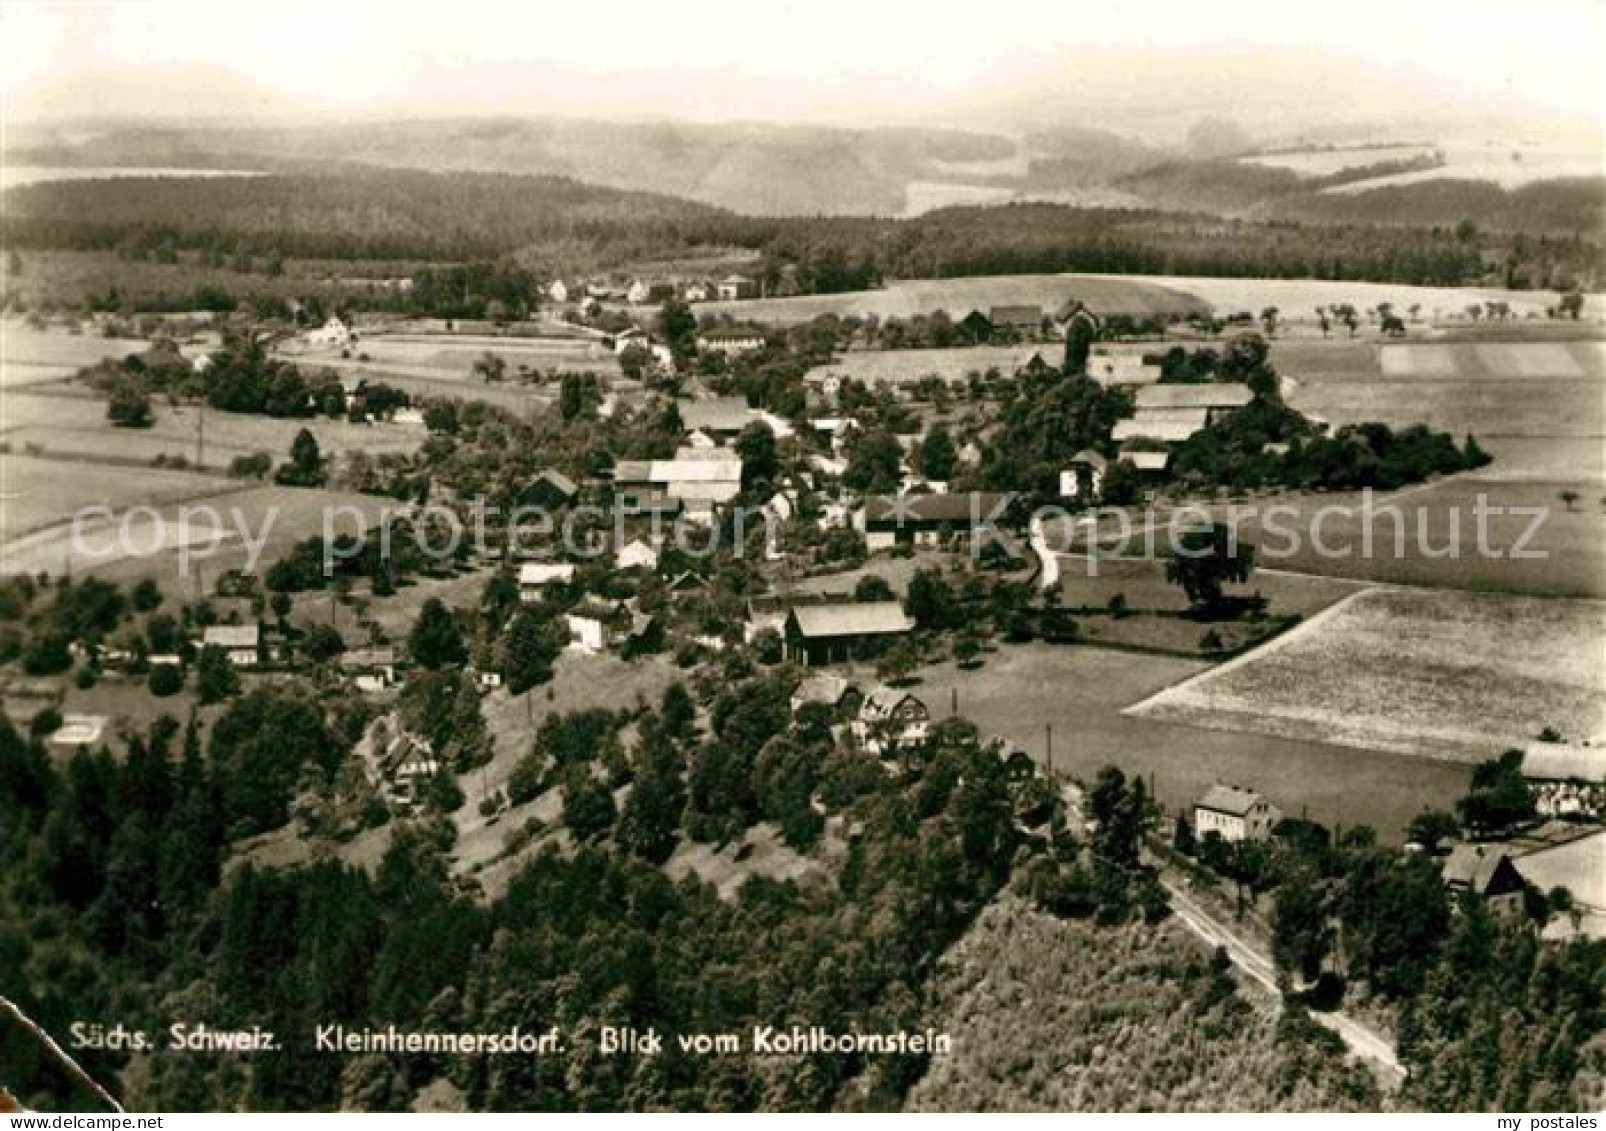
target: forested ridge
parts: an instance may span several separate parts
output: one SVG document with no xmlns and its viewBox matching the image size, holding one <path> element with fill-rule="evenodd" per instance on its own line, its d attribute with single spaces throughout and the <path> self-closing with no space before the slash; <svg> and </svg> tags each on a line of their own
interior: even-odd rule
<svg viewBox="0 0 1606 1131">
<path fill-rule="evenodd" d="M 181 179 L 131 178 L 38 184 L 9 190 L 3 233 L 9 247 L 118 251 L 133 258 L 195 252 L 220 262 L 245 250 L 269 258 L 462 260 L 518 254 L 535 263 L 585 263 L 601 269 L 647 257 L 744 248 L 763 257 L 758 273 L 772 280 L 783 265 L 793 272 L 790 285 L 806 293 L 864 289 L 888 279 L 1070 271 L 1145 274 L 1349 279 L 1421 284 L 1458 284 L 1482 278 L 1485 251 L 1502 250 L 1531 265 L 1532 285 L 1592 272 L 1599 266 L 1600 246 L 1573 228 L 1555 236 L 1479 234 L 1479 224 L 1497 230 L 1499 218 L 1533 213 L 1560 216 L 1576 213 L 1572 190 L 1541 184 L 1507 198 L 1477 191 L 1467 198 L 1468 227 L 1404 214 L 1381 226 L 1353 197 L 1304 195 L 1287 199 L 1335 201 L 1318 224 L 1300 214 L 1268 222 L 1146 209 L 1077 208 L 1047 202 L 943 209 L 914 218 L 747 216 L 667 196 L 602 188 L 560 177 L 349 169 L 337 173 Z M 1430 186 L 1409 186 L 1380 192 L 1415 200 Z"/>
</svg>

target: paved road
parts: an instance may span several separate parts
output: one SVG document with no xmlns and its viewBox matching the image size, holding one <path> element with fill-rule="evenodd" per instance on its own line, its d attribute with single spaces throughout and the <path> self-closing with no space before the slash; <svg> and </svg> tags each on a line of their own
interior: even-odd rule
<svg viewBox="0 0 1606 1131">
<path fill-rule="evenodd" d="M 1179 919 L 1209 944 L 1223 947 L 1233 964 L 1269 992 L 1282 998 L 1272 960 L 1226 923 L 1206 909 L 1184 889 L 1162 876 L 1161 883 L 1169 895 L 1171 906 Z M 1404 1081 L 1405 1071 L 1398 1061 L 1391 1042 L 1367 1025 L 1340 1012 L 1313 1012 L 1309 1015 L 1341 1037 L 1352 1053 L 1382 1068 L 1397 1086 Z"/>
</svg>

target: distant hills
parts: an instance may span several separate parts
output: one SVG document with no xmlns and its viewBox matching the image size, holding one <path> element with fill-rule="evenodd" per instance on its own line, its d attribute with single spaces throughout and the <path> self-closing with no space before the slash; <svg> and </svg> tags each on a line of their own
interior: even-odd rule
<svg viewBox="0 0 1606 1131">
<path fill-rule="evenodd" d="M 5 160 L 14 165 L 139 165 L 155 167 L 241 165 L 254 168 L 313 171 L 329 163 L 351 163 L 439 172 L 467 171 L 559 175 L 614 188 L 649 190 L 757 215 L 896 214 L 903 211 L 909 182 L 942 177 L 945 164 L 1005 159 L 1015 152 L 1015 142 L 1001 136 L 954 131 L 900 128 L 858 130 L 803 126 L 592 121 L 552 118 L 474 118 L 447 120 L 368 122 L 315 127 L 131 126 L 92 132 L 71 124 L 33 127 L 24 138 L 13 137 Z"/>
<path fill-rule="evenodd" d="M 985 200 L 1043 200 L 1080 206 L 1153 208 L 1241 218 L 1355 224 L 1453 226 L 1467 219 L 1487 229 L 1530 234 L 1591 236 L 1601 230 L 1606 178 L 1553 179 L 1507 191 L 1453 163 L 1439 176 L 1429 153 L 1402 158 L 1358 150 L 1353 165 L 1316 175 L 1220 155 L 1247 138 L 1231 121 L 1203 117 L 1182 143 L 1158 147 L 1116 132 L 1072 124 L 1046 125 L 1019 137 L 957 130 L 890 127 L 863 129 L 745 123 L 610 122 L 550 117 L 480 118 L 349 122 L 331 125 L 155 124 L 145 121 L 89 123 L 63 121 L 12 128 L 5 159 L 10 166 L 242 168 L 304 175 L 378 168 L 448 173 L 501 173 L 560 177 L 602 187 L 675 197 L 755 217 L 905 215 L 916 197 L 932 207 Z"/>
</svg>

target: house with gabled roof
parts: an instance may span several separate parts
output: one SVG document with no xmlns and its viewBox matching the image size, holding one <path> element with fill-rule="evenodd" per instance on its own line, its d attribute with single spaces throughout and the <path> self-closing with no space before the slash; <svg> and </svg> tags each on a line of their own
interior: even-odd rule
<svg viewBox="0 0 1606 1131">
<path fill-rule="evenodd" d="M 719 301 L 735 301 L 754 297 L 757 293 L 757 285 L 753 279 L 739 274 L 731 274 L 716 283 L 716 293 Z"/>
<path fill-rule="evenodd" d="M 1021 334 L 1037 333 L 1041 328 L 1043 321 L 1043 311 L 1041 305 L 1021 304 L 991 306 L 987 318 L 993 330 L 1005 329 Z"/>
<path fill-rule="evenodd" d="M 251 667 L 256 665 L 260 658 L 260 630 L 257 624 L 241 625 L 212 625 L 203 630 L 202 647 L 216 647 L 221 649 L 235 667 Z"/>
<path fill-rule="evenodd" d="M 867 750 L 878 753 L 884 750 L 924 742 L 929 729 L 932 714 L 926 704 L 911 692 L 881 683 L 866 693 L 852 724 L 852 733 Z"/>
<path fill-rule="evenodd" d="M 978 536 L 1000 522 L 1012 498 L 1008 494 L 980 492 L 869 496 L 855 517 L 854 524 L 865 536 L 867 548 L 873 552 L 900 544 L 935 546 L 945 538 L 959 535 Z"/>
<path fill-rule="evenodd" d="M 520 565 L 518 583 L 521 600 L 527 602 L 540 601 L 547 587 L 558 584 L 569 584 L 575 575 L 575 566 L 570 563 L 553 563 L 530 562 Z"/>
<path fill-rule="evenodd" d="M 1104 386 L 1148 386 L 1159 382 L 1163 374 L 1162 365 L 1157 361 L 1153 361 L 1147 347 L 1141 345 L 1131 346 L 1120 346 L 1109 343 L 1096 343 L 1091 346 L 1085 369 L 1087 375 Z"/>
<path fill-rule="evenodd" d="M 613 476 L 615 501 L 627 515 L 643 513 L 645 507 L 657 500 L 673 500 L 691 518 L 701 521 L 709 520 L 717 506 L 731 502 L 741 491 L 742 461 L 734 451 L 715 449 L 681 449 L 672 460 L 621 461 L 615 465 Z"/>
<path fill-rule="evenodd" d="M 1525 885 L 1522 876 L 1513 863 L 1509 849 L 1502 845 L 1486 844 L 1460 844 L 1453 849 L 1442 865 L 1441 875 L 1448 890 L 1454 894 L 1464 894 L 1481 898 L 1495 910 L 1512 911 L 1521 907 Z"/>
<path fill-rule="evenodd" d="M 827 707 L 837 713 L 856 714 L 863 697 L 851 681 L 842 676 L 826 672 L 817 672 L 806 677 L 798 686 L 791 697 L 790 704 L 794 714 L 808 704 L 817 704 Z"/>
<path fill-rule="evenodd" d="M 1269 838 L 1273 828 L 1282 818 L 1282 813 L 1258 792 L 1236 786 L 1216 783 L 1194 804 L 1195 834 L 1201 838 L 1212 831 L 1230 844 L 1246 840 L 1261 841 Z"/>
<path fill-rule="evenodd" d="M 789 610 L 782 630 L 785 658 L 810 666 L 848 661 L 869 656 L 912 631 L 914 624 L 897 601 L 851 602 L 795 606 Z"/>
</svg>

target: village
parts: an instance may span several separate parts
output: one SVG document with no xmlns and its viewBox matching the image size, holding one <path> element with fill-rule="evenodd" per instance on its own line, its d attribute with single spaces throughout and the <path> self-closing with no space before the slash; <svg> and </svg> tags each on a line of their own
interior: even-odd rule
<svg viewBox="0 0 1606 1131">
<path fill-rule="evenodd" d="M 505 585 L 544 628 L 537 669 L 611 655 L 631 664 L 673 662 L 686 669 L 742 654 L 799 671 L 792 712 L 813 704 L 838 723 L 840 739 L 881 757 L 921 746 L 934 722 L 954 712 L 964 680 L 1004 641 L 1220 662 L 1262 645 L 1301 620 L 1262 598 L 1230 611 L 1141 600 L 1163 572 L 1114 551 L 1112 566 L 1151 570 L 1129 595 L 1104 585 L 1095 604 L 1080 573 L 1102 550 L 1096 507 L 1159 503 L 1174 492 L 1173 452 L 1299 387 L 1265 365 L 1265 333 L 1296 339 L 1302 330 L 1271 310 L 1213 319 L 1179 309 L 1168 321 L 1066 301 L 1057 308 L 1020 304 L 913 318 L 926 350 L 883 348 L 900 324 L 830 320 L 830 360 L 814 360 L 800 333 L 693 313 L 703 303 L 759 298 L 754 280 L 736 274 L 716 281 L 608 284 L 555 279 L 544 286 L 539 320 L 477 323 L 335 314 L 308 328 L 247 330 L 285 363 L 336 374 L 354 422 L 446 439 L 458 425 L 435 405 L 444 386 L 471 400 L 479 389 L 527 386 L 528 403 L 571 419 L 570 385 L 581 388 L 575 421 L 654 420 L 653 459 L 622 452 L 539 466 L 498 490 L 546 519 L 596 513 L 582 548 L 511 523 L 449 563 L 424 563 L 417 587 L 466 595 L 476 586 Z M 193 679 L 236 689 L 316 670 L 370 701 L 374 719 L 356 757 L 371 791 L 402 815 L 428 804 L 430 781 L 451 769 L 426 736 L 407 731 L 395 704 L 417 661 L 407 646 L 421 605 L 361 577 L 331 598 L 305 593 L 224 570 L 213 593 L 183 611 L 195 630 L 71 640 L 71 657 L 107 684 L 145 679 L 154 695 L 172 695 Z M 1606 900 L 1583 879 L 1599 861 L 1606 766 L 1594 734 L 1572 742 L 1529 737 L 1522 747 L 1531 818 L 1501 838 L 1435 842 L 1447 887 L 1506 904 L 1524 890 L 1569 889 L 1572 899 L 1546 931 L 1606 930 Z M 1107 419 L 1057 463 L 1007 471 L 986 447 L 1008 409 L 994 388 L 1077 364 Z M 1155 792 L 1201 843 L 1267 842 L 1285 813 L 1323 807 L 1323 799 L 1258 781 L 1255 755 L 1222 764 L 1232 778 L 1212 781 L 1195 770 Z M 186 369 L 204 381 L 228 331 L 207 319 L 162 319 L 144 370 Z M 62 752 L 112 741 L 128 720 L 77 709 L 36 680 L 7 694 L 13 714 L 40 694 L 66 708 L 45 738 Z M 534 695 L 493 632 L 483 630 L 465 671 L 481 696 Z M 1056 768 L 1051 724 L 1047 748 L 1017 725 L 997 736 L 1004 754 L 1024 753 L 1069 777 L 1093 752 Z M 429 353 L 462 341 L 474 354 L 468 378 L 430 373 Z M 601 367 L 584 382 L 540 376 L 549 343 L 568 343 L 559 363 Z M 793 390 L 753 403 L 743 377 L 781 365 Z M 1332 424 L 1312 414 L 1305 433 L 1260 442 L 1267 459 L 1331 434 Z M 1432 797 L 1396 800 L 1390 838 L 1410 839 Z M 439 477 L 430 505 L 465 510 L 486 497 Z M 1366 313 L 1378 340 L 1398 339 L 1406 326 L 1387 303 Z M 495 822 L 506 786 L 480 772 L 475 802 Z M 920 677 L 924 666 L 947 661 L 958 680 L 946 694 Z M 1057 545 L 1022 504 L 1058 509 Z M 1189 366 L 1243 356 L 1235 377 Z M 320 624 L 344 604 L 349 626 L 332 633 Z M 1062 761 L 1079 742 L 1061 729 Z M 1329 314 L 1318 306 L 1321 342 L 1329 336 Z M 910 356 L 921 372 L 885 367 Z"/>
</svg>

